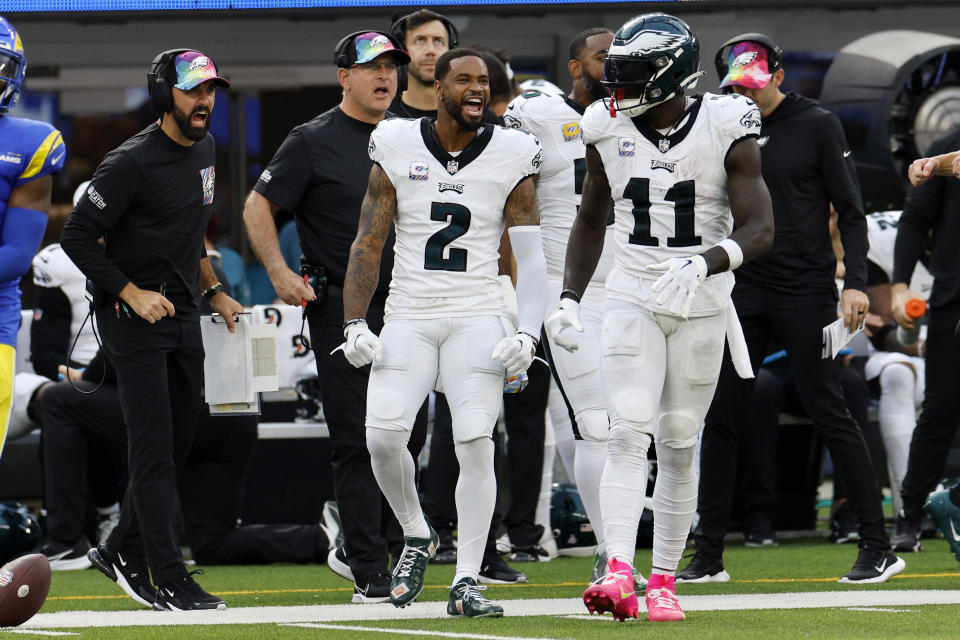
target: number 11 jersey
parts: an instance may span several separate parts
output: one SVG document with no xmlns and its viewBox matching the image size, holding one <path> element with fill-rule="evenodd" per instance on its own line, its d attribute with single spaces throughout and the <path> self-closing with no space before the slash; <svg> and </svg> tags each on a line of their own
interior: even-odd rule
<svg viewBox="0 0 960 640">
<path fill-rule="evenodd" d="M 482 312 L 503 313 L 504 307 L 498 276 L 499 243 L 505 224 L 503 210 L 509 195 L 524 178 L 538 172 L 541 162 L 541 148 L 536 138 L 525 132 L 484 124 L 473 143 L 460 152 L 448 153 L 439 142 L 430 119 L 394 119 L 382 121 L 371 135 L 369 149 L 371 159 L 381 167 L 395 188 L 397 197 L 395 259 L 386 311 L 387 316 L 413 316 L 423 318 L 471 316 Z"/>
</svg>

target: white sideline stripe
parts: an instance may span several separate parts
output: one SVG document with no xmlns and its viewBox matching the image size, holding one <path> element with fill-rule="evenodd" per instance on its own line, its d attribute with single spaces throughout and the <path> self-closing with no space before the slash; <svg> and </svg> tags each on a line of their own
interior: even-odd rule
<svg viewBox="0 0 960 640">
<path fill-rule="evenodd" d="M 75 632 L 53 631 L 22 629 L 17 629 L 1 628 L 0 633 L 7 633 L 24 634 L 46 636 L 69 636 L 80 635 Z"/>
<path fill-rule="evenodd" d="M 447 618 L 445 601 L 419 603 L 399 610 L 390 604 L 241 607 L 217 611 L 160 612 L 146 610 L 132 611 L 68 611 L 38 614 L 21 628 L 71 628 L 182 625 L 269 624 L 282 623 L 374 621 L 431 618 Z M 737 594 L 680 596 L 679 601 L 684 611 L 752 610 L 773 609 L 842 608 L 861 606 L 960 605 L 960 590 L 858 590 L 851 591 L 802 592 L 771 594 Z M 506 616 L 569 615 L 586 613 L 580 598 L 557 599 L 501 600 Z"/>
<path fill-rule="evenodd" d="M 531 640 L 527 637 L 519 637 L 450 632 L 443 632 L 428 630 L 417 630 L 382 628 L 373 628 L 364 626 L 333 624 L 307 623 L 297 623 L 295 624 L 284 624 L 280 626 L 300 627 L 346 631 L 381 632 L 402 635 L 427 636 L 432 637 L 459 638 L 471 640 Z M 537 640 L 553 640 L 553 639 L 537 637 Z"/>
<path fill-rule="evenodd" d="M 854 611 L 879 612 L 892 612 L 896 613 L 911 612 L 913 610 L 890 608 L 866 607 L 848 607 L 847 610 Z"/>
</svg>

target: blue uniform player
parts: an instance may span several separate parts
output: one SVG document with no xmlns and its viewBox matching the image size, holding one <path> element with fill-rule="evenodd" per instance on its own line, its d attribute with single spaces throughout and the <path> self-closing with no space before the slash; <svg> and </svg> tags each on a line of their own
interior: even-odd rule
<svg viewBox="0 0 960 640">
<path fill-rule="evenodd" d="M 7 20 L 0 15 L 0 455 L 5 442 L 12 401 L 16 338 L 20 322 L 20 299 L 19 280 L 28 269 L 42 239 L 51 202 L 52 176 L 62 168 L 66 151 L 60 132 L 49 124 L 10 116 L 5 113 L 17 103 L 26 73 L 27 63 L 19 34 Z"/>
</svg>

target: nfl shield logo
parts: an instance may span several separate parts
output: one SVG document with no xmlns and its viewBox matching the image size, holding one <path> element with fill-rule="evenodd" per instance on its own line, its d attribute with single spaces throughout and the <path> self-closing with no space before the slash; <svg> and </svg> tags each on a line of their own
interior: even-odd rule
<svg viewBox="0 0 960 640">
<path fill-rule="evenodd" d="M 459 166 L 457 160 L 451 160 L 447 162 L 446 169 L 451 175 L 457 173 Z"/>
<path fill-rule="evenodd" d="M 663 138 L 659 141 L 658 147 L 660 152 L 663 153 L 667 152 L 669 150 L 671 143 L 669 139 Z"/>
</svg>

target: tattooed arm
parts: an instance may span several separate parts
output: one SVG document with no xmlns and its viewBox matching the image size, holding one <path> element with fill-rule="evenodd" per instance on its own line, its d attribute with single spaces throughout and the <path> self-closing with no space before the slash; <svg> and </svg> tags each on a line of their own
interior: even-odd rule
<svg viewBox="0 0 960 640">
<path fill-rule="evenodd" d="M 378 283 L 381 254 L 390 230 L 397 206 L 395 189 L 386 174 L 378 164 L 374 164 L 371 170 L 367 190 L 362 203 L 357 236 L 351 246 L 350 256 L 345 277 L 343 294 L 345 322 L 364 318 L 371 299 Z"/>
<path fill-rule="evenodd" d="M 536 197 L 535 176 L 527 176 L 516 185 L 508 197 L 504 207 L 504 214 L 507 227 L 531 225 L 539 225 L 540 223 Z"/>
</svg>

